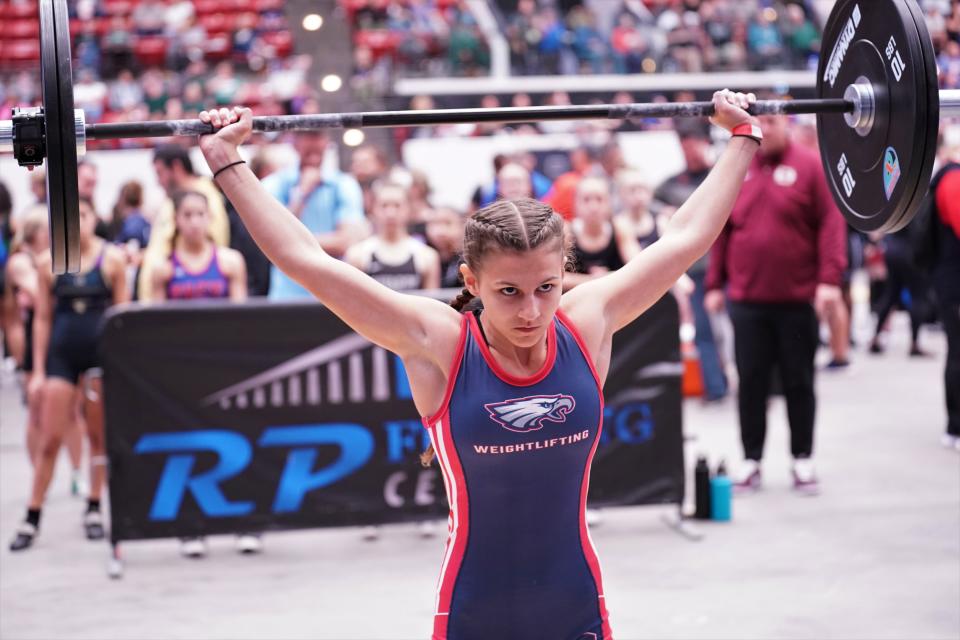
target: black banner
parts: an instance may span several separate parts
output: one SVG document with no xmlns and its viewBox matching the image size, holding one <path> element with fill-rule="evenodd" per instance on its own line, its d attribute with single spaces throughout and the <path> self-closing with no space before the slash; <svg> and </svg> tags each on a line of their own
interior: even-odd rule
<svg viewBox="0 0 960 640">
<path fill-rule="evenodd" d="M 422 469 L 417 456 L 430 442 L 412 402 L 406 376 L 397 357 L 359 337 L 322 305 L 255 302 L 237 305 L 203 302 L 184 302 L 122 310 L 108 318 L 101 341 L 113 540 L 118 540 L 308 527 L 372 524 L 447 515 L 447 504 L 439 468 Z M 607 400 L 602 441 L 593 465 L 590 504 L 637 504 L 681 501 L 683 493 L 680 364 L 676 304 L 668 295 L 643 316 L 617 334 L 605 393 Z"/>
</svg>

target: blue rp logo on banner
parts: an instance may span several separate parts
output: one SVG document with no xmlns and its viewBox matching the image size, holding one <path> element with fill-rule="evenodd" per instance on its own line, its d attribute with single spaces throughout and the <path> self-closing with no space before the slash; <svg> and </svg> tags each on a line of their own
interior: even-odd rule
<svg viewBox="0 0 960 640">
<path fill-rule="evenodd" d="M 896 152 L 892 147 L 888 147 L 885 152 L 883 174 L 885 194 L 889 202 L 895 188 L 898 183 L 901 176 L 901 169 L 898 156 Z"/>
</svg>

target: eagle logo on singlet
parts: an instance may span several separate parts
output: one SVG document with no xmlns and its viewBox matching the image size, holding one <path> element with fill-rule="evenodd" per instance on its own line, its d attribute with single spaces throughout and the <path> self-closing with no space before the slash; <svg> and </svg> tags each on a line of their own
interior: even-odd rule
<svg viewBox="0 0 960 640">
<path fill-rule="evenodd" d="M 547 420 L 558 423 L 565 422 L 566 416 L 575 409 L 575 401 L 572 396 L 558 394 L 556 395 L 541 395 L 531 396 L 483 405 L 493 420 L 508 430 L 520 433 L 535 431 L 543 428 L 543 422 Z"/>
</svg>

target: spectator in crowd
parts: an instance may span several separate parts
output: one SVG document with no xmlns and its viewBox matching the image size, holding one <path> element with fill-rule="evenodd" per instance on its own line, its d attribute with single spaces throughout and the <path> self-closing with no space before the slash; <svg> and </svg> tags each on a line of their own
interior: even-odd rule
<svg viewBox="0 0 960 640">
<path fill-rule="evenodd" d="M 420 225 L 425 223 L 432 210 L 432 205 L 430 201 L 432 193 L 432 189 L 427 174 L 423 171 L 419 169 L 414 169 L 409 171 L 410 181 L 408 188 L 408 199 L 410 207 L 410 213 L 411 224 L 415 224 Z"/>
<path fill-rule="evenodd" d="M 361 188 L 353 177 L 331 168 L 324 169 L 323 162 L 329 140 L 326 131 L 299 133 L 293 140 L 299 159 L 298 164 L 274 173 L 263 181 L 265 188 L 284 205 L 291 209 L 317 238 L 324 250 L 332 255 L 339 257 L 353 244 L 366 235 Z M 269 294 L 272 299 L 311 298 L 311 294 L 276 268 L 272 267 Z"/>
<path fill-rule="evenodd" d="M 129 267 L 135 272 L 141 265 L 143 252 L 149 244 L 150 230 L 150 224 L 143 215 L 143 192 L 142 185 L 136 180 L 124 183 L 121 188 L 112 212 L 112 218 L 109 224 L 107 236 L 110 240 L 124 249 Z"/>
<path fill-rule="evenodd" d="M 360 186 L 363 193 L 363 203 L 364 211 L 368 212 L 372 211 L 373 187 L 376 182 L 383 179 L 386 175 L 388 170 L 388 164 L 385 155 L 378 145 L 366 144 L 356 148 L 353 152 L 350 159 L 350 174 Z"/>
<path fill-rule="evenodd" d="M 122 112 L 132 108 L 143 101 L 144 94 L 141 86 L 135 79 L 132 72 L 128 69 L 124 69 L 119 72 L 116 80 L 110 83 L 108 91 L 108 105 L 111 111 Z"/>
<path fill-rule="evenodd" d="M 78 400 L 82 401 L 90 449 L 91 471 L 90 491 L 83 523 L 87 539 L 98 540 L 105 536 L 100 507 L 100 498 L 106 475 L 106 464 L 103 430 L 102 383 L 92 371 L 99 366 L 97 347 L 100 324 L 108 307 L 128 301 L 125 273 L 125 261 L 120 250 L 95 236 L 96 215 L 91 204 L 83 199 L 80 203 L 80 240 L 81 265 L 91 265 L 82 273 L 53 276 L 48 254 L 37 263 L 38 280 L 34 326 L 34 381 L 42 385 L 41 436 L 35 463 L 33 483 L 26 517 L 10 546 L 11 551 L 20 551 L 30 547 L 39 529 L 42 508 L 66 427 L 71 422 Z M 86 389 L 78 398 L 82 376 Z"/>
<path fill-rule="evenodd" d="M 928 314 L 927 304 L 929 287 L 925 276 L 915 263 L 911 240 L 912 230 L 905 228 L 884 237 L 881 241 L 887 276 L 886 283 L 881 299 L 877 303 L 876 327 L 869 347 L 870 353 L 879 354 L 885 350 L 881 342 L 881 334 L 892 311 L 903 303 L 905 291 L 909 297 L 906 304 L 910 318 L 910 331 L 911 339 L 908 354 L 912 357 L 928 355 L 919 347 L 919 336 L 920 330 Z"/>
<path fill-rule="evenodd" d="M 102 40 L 101 46 L 102 50 L 101 67 L 102 75 L 108 78 L 117 76 L 122 71 L 131 69 L 134 65 L 134 52 L 135 36 L 130 29 L 126 20 L 120 15 L 115 15 L 110 20 L 109 28 Z"/>
<path fill-rule="evenodd" d="M 791 3 L 786 5 L 786 23 L 783 30 L 788 43 L 792 66 L 796 68 L 802 68 L 809 65 L 818 56 L 820 48 L 820 35 L 816 27 L 807 15 L 805 8 L 801 4 Z"/>
<path fill-rule="evenodd" d="M 138 35 L 144 36 L 157 35 L 162 34 L 166 27 L 166 8 L 161 0 L 144 0 L 137 3 L 131 16 Z"/>
<path fill-rule="evenodd" d="M 144 264 L 139 273 L 137 283 L 138 297 L 151 300 L 153 279 L 150 265 L 160 262 L 169 255 L 175 231 L 173 196 L 182 191 L 196 191 L 206 196 L 210 213 L 209 222 L 209 234 L 219 247 L 229 246 L 229 223 L 222 195 L 210 179 L 196 175 L 188 150 L 175 144 L 159 145 L 155 150 L 153 164 L 157 180 L 168 196 L 154 218 L 151 228 L 150 239 L 143 257 Z M 151 260 L 150 254 L 159 254 Z"/>
<path fill-rule="evenodd" d="M 578 185 L 583 178 L 592 170 L 594 163 L 599 157 L 598 151 L 595 147 L 581 146 L 570 149 L 569 156 L 570 170 L 557 178 L 543 200 L 568 221 L 573 219 L 575 212 L 575 204 Z"/>
<path fill-rule="evenodd" d="M 685 165 L 684 171 L 668 179 L 655 190 L 654 198 L 660 205 L 660 216 L 667 221 L 706 178 L 712 166 L 711 155 L 711 144 L 709 132 L 700 122 L 678 125 L 677 133 Z M 728 393 L 728 385 L 708 310 L 704 307 L 705 283 L 709 258 L 708 254 L 692 265 L 687 273 L 694 287 L 690 297 L 690 304 L 695 330 L 695 343 L 699 356 L 704 388 L 704 399 L 708 402 L 720 401 Z"/>
<path fill-rule="evenodd" d="M 209 236 L 209 224 L 210 210 L 206 196 L 193 190 L 174 194 L 175 230 L 169 255 L 151 254 L 151 260 L 158 261 L 150 265 L 153 280 L 150 297 L 143 299 L 148 302 L 160 302 L 166 300 L 226 299 L 234 301 L 245 301 L 247 280 L 244 260 L 240 253 L 229 248 L 217 246 Z M 207 553 L 206 540 L 202 537 L 181 538 L 181 555 L 191 558 L 203 558 Z M 242 553 L 257 553 L 263 549 L 259 535 L 241 533 L 236 538 L 237 550 Z"/>
<path fill-rule="evenodd" d="M 940 314 L 947 340 L 947 355 L 944 376 L 947 416 L 947 428 L 942 441 L 944 445 L 960 451 L 960 147 L 949 148 L 941 142 L 940 160 L 942 165 L 933 184 L 933 201 L 932 224 L 934 236 L 935 257 L 932 279 L 940 307 Z"/>
<path fill-rule="evenodd" d="M 566 273 L 564 280 L 564 289 L 570 289 L 584 282 L 604 275 L 620 268 L 640 252 L 640 247 L 629 225 L 621 218 L 614 218 L 610 200 L 610 186 L 605 178 L 590 175 L 579 182 L 576 193 L 576 218 L 568 225 L 573 247 L 573 273 Z"/>
<path fill-rule="evenodd" d="M 660 238 L 660 222 L 656 215 L 651 211 L 652 189 L 642 173 L 634 169 L 625 169 L 617 172 L 616 185 L 620 195 L 621 208 L 616 217 L 624 222 L 628 228 L 632 229 L 632 234 L 637 240 L 643 250 Z"/>
<path fill-rule="evenodd" d="M 47 212 L 46 171 L 44 167 L 37 167 L 29 173 L 28 179 L 30 191 L 34 197 L 34 201 L 25 207 L 16 215 L 11 218 L 10 222 L 11 228 L 11 232 L 16 232 L 19 228 L 20 221 L 25 218 L 33 211 L 38 211 Z"/>
<path fill-rule="evenodd" d="M 764 138 L 726 226 L 711 251 L 705 306 L 710 312 L 720 312 L 726 295 L 734 332 L 736 365 L 739 375 L 739 404 L 740 426 L 745 462 L 734 479 L 739 490 L 757 490 L 761 485 L 761 462 L 766 433 L 768 396 L 773 368 L 779 365 L 791 434 L 794 488 L 803 494 L 816 495 L 819 485 L 813 464 L 815 408 L 814 359 L 819 339 L 817 315 L 831 305 L 842 305 L 840 282 L 846 261 L 845 224 L 830 194 L 819 158 L 810 150 L 791 142 L 786 116 L 764 116 L 760 118 Z"/>
<path fill-rule="evenodd" d="M 411 218 L 407 190 L 395 183 L 378 183 L 373 190 L 373 206 L 371 212 L 374 235 L 350 247 L 344 257 L 345 261 L 371 276 L 375 280 L 394 290 L 433 289 L 440 287 L 441 264 L 437 251 L 410 236 L 406 228 Z"/>
<path fill-rule="evenodd" d="M 464 222 L 464 216 L 452 207 L 437 207 L 432 213 L 426 225 L 426 239 L 429 246 L 436 250 L 440 260 L 441 288 L 454 288 L 462 286 L 462 281 L 459 268 L 461 261 Z"/>
</svg>

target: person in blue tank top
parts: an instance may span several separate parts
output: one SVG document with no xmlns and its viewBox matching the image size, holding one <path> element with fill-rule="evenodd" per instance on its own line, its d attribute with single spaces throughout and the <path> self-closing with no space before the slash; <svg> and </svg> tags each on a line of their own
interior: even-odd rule
<svg viewBox="0 0 960 640">
<path fill-rule="evenodd" d="M 235 250 L 217 245 L 209 235 L 210 213 L 207 197 L 198 191 L 184 191 L 173 195 L 174 211 L 174 230 L 169 255 L 150 254 L 152 286 L 145 301 L 160 301 L 168 299 L 207 299 L 228 298 L 235 301 L 247 299 L 247 282 L 245 262 L 241 254 Z"/>
<path fill-rule="evenodd" d="M 119 248 L 95 236 L 97 216 L 90 201 L 80 199 L 79 218 L 80 273 L 53 276 L 50 253 L 45 252 L 36 258 L 38 280 L 33 325 L 33 374 L 31 385 L 40 386 L 40 436 L 35 455 L 32 488 L 25 521 L 18 528 L 10 547 L 11 551 L 20 551 L 30 547 L 39 530 L 41 511 L 66 429 L 73 424 L 73 415 L 79 399 L 82 403 L 90 449 L 90 489 L 83 524 L 88 540 L 100 540 L 105 534 L 100 509 L 100 498 L 106 478 L 106 462 L 103 419 L 102 386 L 98 373 L 99 361 L 97 350 L 103 315 L 110 306 L 129 301 L 125 270 L 126 260 Z"/>
<path fill-rule="evenodd" d="M 438 457 L 450 505 L 449 536 L 434 601 L 432 640 L 610 640 L 612 636 L 599 564 L 584 518 L 592 458 L 598 444 L 603 413 L 602 386 L 610 366 L 612 336 L 662 297 L 693 262 L 707 251 L 725 224 L 762 135 L 756 118 L 744 111 L 755 97 L 723 90 L 714 94 L 715 123 L 735 133 L 709 178 L 675 214 L 663 238 L 615 272 L 561 293 L 568 256 L 562 218 L 548 205 L 529 199 L 498 201 L 476 212 L 465 224 L 462 273 L 466 287 L 451 307 L 434 300 L 396 292 L 322 250 L 315 236 L 265 190 L 240 158 L 238 148 L 252 133 L 252 111 L 241 107 L 200 113 L 200 119 L 212 124 L 215 134 L 200 137 L 200 147 L 219 184 L 268 258 L 366 339 L 399 355 L 408 374 L 413 399 L 433 444 L 422 458 Z M 464 304 L 477 297 L 483 302 L 483 313 L 461 313 Z"/>
</svg>

